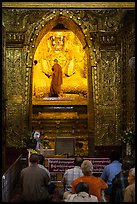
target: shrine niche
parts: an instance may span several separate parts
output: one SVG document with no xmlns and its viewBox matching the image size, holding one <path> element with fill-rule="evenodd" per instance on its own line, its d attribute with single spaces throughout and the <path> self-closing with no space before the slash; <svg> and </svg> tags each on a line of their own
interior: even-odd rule
<svg viewBox="0 0 137 204">
<path fill-rule="evenodd" d="M 81 29 L 71 20 L 63 16 L 58 15 L 51 22 L 43 26 L 42 30 L 39 30 L 38 36 L 35 40 L 35 44 L 33 44 L 34 50 L 32 72 L 32 109 L 33 113 L 32 122 L 32 127 L 33 129 L 37 128 L 41 133 L 48 147 L 55 148 L 55 139 L 58 135 L 63 136 L 70 137 L 72 134 L 76 139 L 76 144 L 79 139 L 79 133 L 76 132 L 76 129 L 79 129 L 78 126 L 83 120 L 83 125 L 81 125 L 81 129 L 85 129 L 80 137 L 82 141 L 88 138 L 87 127 L 87 116 L 88 92 L 89 86 L 88 82 L 89 50 L 85 37 Z M 57 98 L 49 97 L 51 80 L 52 80 L 52 67 L 56 58 L 62 68 L 63 74 L 63 83 L 61 87 L 61 96 Z M 88 145 L 86 145 L 85 140 L 83 145 L 85 149 L 84 153 L 88 155 Z M 59 111 L 54 107 L 52 102 L 55 102 Z M 34 64 L 35 60 L 37 60 L 38 64 Z M 79 106 L 83 105 L 84 109 Z M 66 21 L 69 22 L 66 26 Z M 68 127 L 66 127 L 66 122 Z M 77 154 L 78 152 L 76 147 Z M 49 127 L 47 130 L 47 126 Z M 62 129 L 64 126 L 64 130 Z"/>
<path fill-rule="evenodd" d="M 54 63 L 54 59 L 57 59 L 62 68 L 63 74 L 63 82 L 61 92 L 62 97 L 72 97 L 74 98 L 80 96 L 86 99 L 87 97 L 87 89 L 88 91 L 87 82 L 87 55 L 80 41 L 76 35 L 71 31 L 67 29 L 61 30 L 55 28 L 47 33 L 41 40 L 38 46 L 34 55 L 34 60 L 37 60 L 38 64 L 33 66 L 33 75 L 32 82 L 33 80 L 32 99 L 34 100 L 38 99 L 42 99 L 49 96 L 50 85 L 51 81 L 52 67 Z"/>
</svg>

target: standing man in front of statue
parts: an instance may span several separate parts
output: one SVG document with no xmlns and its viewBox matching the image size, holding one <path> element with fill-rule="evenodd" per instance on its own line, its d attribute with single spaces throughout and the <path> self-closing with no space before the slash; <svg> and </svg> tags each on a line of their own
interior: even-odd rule
<svg viewBox="0 0 137 204">
<path fill-rule="evenodd" d="M 63 80 L 62 69 L 60 65 L 59 66 L 58 61 L 56 58 L 54 61 L 54 64 L 52 68 L 52 78 L 50 88 L 50 95 L 48 96 L 53 97 L 59 97 L 61 91 L 61 87 Z"/>
</svg>

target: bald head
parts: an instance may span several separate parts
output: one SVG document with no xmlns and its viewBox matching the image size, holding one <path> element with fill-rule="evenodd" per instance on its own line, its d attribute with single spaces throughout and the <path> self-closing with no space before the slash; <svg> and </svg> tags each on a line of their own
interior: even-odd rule
<svg viewBox="0 0 137 204">
<path fill-rule="evenodd" d="M 56 59 L 53 61 L 56 63 L 58 63 L 58 60 Z"/>
</svg>

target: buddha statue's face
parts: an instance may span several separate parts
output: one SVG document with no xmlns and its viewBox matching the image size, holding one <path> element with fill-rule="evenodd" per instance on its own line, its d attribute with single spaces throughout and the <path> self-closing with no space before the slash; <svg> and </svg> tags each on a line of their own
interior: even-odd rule
<svg viewBox="0 0 137 204">
<path fill-rule="evenodd" d="M 52 48 L 57 51 L 61 51 L 63 48 L 64 44 L 64 40 L 65 36 L 60 35 L 62 36 L 57 36 L 55 35 L 50 37 Z"/>
</svg>

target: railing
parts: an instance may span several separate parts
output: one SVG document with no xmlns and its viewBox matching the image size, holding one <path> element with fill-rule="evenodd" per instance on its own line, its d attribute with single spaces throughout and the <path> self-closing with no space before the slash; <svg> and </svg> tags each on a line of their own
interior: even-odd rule
<svg viewBox="0 0 137 204">
<path fill-rule="evenodd" d="M 9 202 L 13 191 L 14 191 L 16 184 L 18 181 L 18 180 L 20 173 L 22 167 L 21 162 L 22 155 L 21 154 L 18 158 L 9 168 L 4 174 L 2 177 L 2 202 Z"/>
<path fill-rule="evenodd" d="M 27 158 L 23 158 L 21 154 L 16 161 L 13 164 L 5 173 L 2 177 L 2 202 L 10 202 L 11 197 L 15 190 L 17 184 L 19 180 L 20 174 L 21 171 L 23 167 L 22 165 L 23 163 L 21 162 L 25 159 L 25 165 L 26 167 L 28 165 L 27 160 Z M 45 166 L 49 169 L 51 176 L 51 183 L 54 183 L 58 185 L 62 185 L 61 184 L 62 177 L 65 171 L 65 169 L 72 168 L 74 165 L 74 158 L 45 158 Z M 109 158 L 84 158 L 92 161 L 94 167 L 93 172 L 96 175 L 101 174 L 104 168 L 109 162 Z"/>
</svg>

